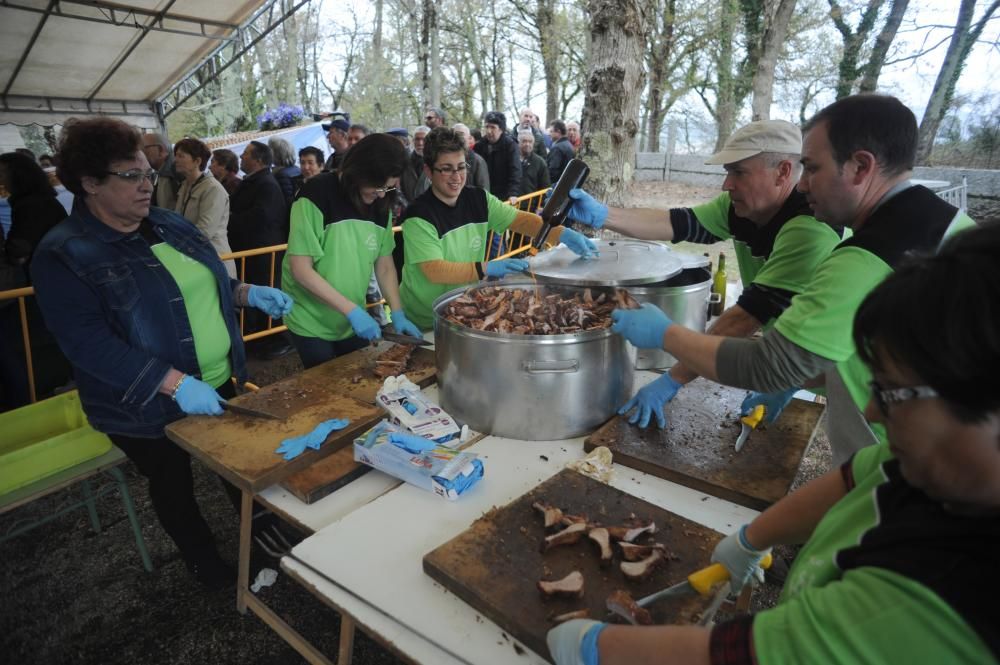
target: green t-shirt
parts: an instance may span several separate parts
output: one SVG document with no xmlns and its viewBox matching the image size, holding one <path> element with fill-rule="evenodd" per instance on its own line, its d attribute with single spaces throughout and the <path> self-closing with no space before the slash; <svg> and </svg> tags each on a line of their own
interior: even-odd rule
<svg viewBox="0 0 1000 665">
<path fill-rule="evenodd" d="M 230 353 L 231 342 L 225 319 L 222 314 L 216 279 L 211 270 L 201 263 L 179 252 L 167 243 L 159 242 L 151 246 L 152 251 L 174 279 L 181 293 L 193 335 L 196 353 L 202 380 L 216 389 L 230 379 L 231 373 Z"/>
<path fill-rule="evenodd" d="M 503 233 L 513 223 L 518 211 L 482 189 L 466 187 L 461 191 L 455 206 L 449 206 L 436 197 L 432 190 L 428 190 L 409 206 L 403 215 L 402 230 L 404 249 L 404 266 L 400 293 L 405 313 L 411 322 L 422 330 L 433 329 L 433 302 L 441 295 L 464 284 L 437 284 L 429 281 L 419 266 L 423 262 L 438 260 L 453 262 L 482 262 L 486 257 L 488 232 Z"/>
<path fill-rule="evenodd" d="M 775 305 L 775 299 L 787 306 L 788 298 L 803 291 L 812 279 L 816 269 L 842 239 L 844 231 L 812 218 L 805 196 L 794 190 L 781 208 L 767 224 L 759 226 L 747 219 L 736 216 L 728 193 L 724 193 L 709 202 L 690 209 L 699 224 L 717 240 L 732 239 L 745 297 L 741 297 L 739 304 L 756 318 L 766 324 L 775 320 L 783 308 Z M 755 291 L 759 286 L 772 290 L 772 296 Z M 785 292 L 783 296 L 774 294 L 774 291 Z M 689 239 L 675 237 L 675 241 Z"/>
<path fill-rule="evenodd" d="M 980 539 L 990 540 L 989 518 L 979 518 L 986 525 L 943 513 L 941 507 L 903 481 L 885 443 L 860 450 L 849 463 L 854 487 L 825 514 L 791 568 L 778 605 L 753 617 L 752 629 L 753 646 L 758 663 L 888 664 L 895 663 L 997 663 L 974 625 L 992 622 L 989 603 L 964 596 L 947 598 L 955 586 L 971 583 L 960 567 Z M 951 539 L 938 536 L 946 532 L 953 534 Z"/>
<path fill-rule="evenodd" d="M 792 299 L 791 306 L 782 313 L 773 327 L 787 339 L 810 352 L 836 362 L 838 371 L 859 410 L 863 411 L 871 396 L 870 387 L 871 373 L 857 355 L 853 339 L 853 324 L 855 313 L 868 294 L 891 273 L 896 265 L 911 253 L 933 253 L 950 234 L 975 224 L 970 218 L 922 187 L 913 187 L 897 194 L 883 204 L 850 239 L 841 243 L 817 269 L 807 289 Z M 882 441 L 886 441 L 884 428 L 880 424 L 870 423 L 875 434 Z M 922 225 L 914 224 L 916 218 L 924 221 Z"/>
<path fill-rule="evenodd" d="M 288 247 L 282 270 L 282 289 L 294 299 L 295 307 L 283 319 L 288 328 L 297 335 L 338 342 L 354 335 L 353 329 L 345 315 L 320 301 L 295 279 L 291 271 L 290 256 L 307 256 L 312 258 L 314 270 L 346 298 L 360 307 L 365 308 L 365 296 L 375 262 L 378 258 L 391 255 L 395 244 L 392 229 L 391 213 L 387 212 L 372 219 L 362 219 L 341 189 L 337 176 L 331 172 L 314 177 L 304 184 L 291 210 Z"/>
</svg>

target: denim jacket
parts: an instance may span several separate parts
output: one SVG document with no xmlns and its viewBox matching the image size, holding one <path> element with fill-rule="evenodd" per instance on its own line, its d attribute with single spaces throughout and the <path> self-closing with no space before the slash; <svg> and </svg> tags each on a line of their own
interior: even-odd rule
<svg viewBox="0 0 1000 665">
<path fill-rule="evenodd" d="M 124 234 L 100 222 L 80 200 L 70 216 L 45 236 L 36 250 L 31 268 L 37 299 L 47 325 L 73 366 L 83 408 L 92 426 L 102 432 L 149 438 L 162 437 L 165 425 L 184 416 L 175 401 L 157 391 L 170 367 L 200 378 L 193 335 L 181 293 L 172 276 L 154 255 L 147 241 L 137 233 Z M 157 236 L 178 251 L 207 266 L 216 278 L 221 308 L 231 339 L 230 357 L 234 373 L 241 383 L 246 379 L 245 352 L 235 311 L 233 291 L 239 282 L 231 279 L 207 237 L 177 213 L 152 207 L 147 218 Z"/>
</svg>

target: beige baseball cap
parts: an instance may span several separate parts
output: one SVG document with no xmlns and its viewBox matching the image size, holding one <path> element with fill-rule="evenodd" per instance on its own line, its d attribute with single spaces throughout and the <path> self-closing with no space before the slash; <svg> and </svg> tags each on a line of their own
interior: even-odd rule
<svg viewBox="0 0 1000 665">
<path fill-rule="evenodd" d="M 781 120 L 765 120 L 752 122 L 744 126 L 731 135 L 724 145 L 722 150 L 706 160 L 705 164 L 725 164 L 734 163 L 762 153 L 783 153 L 801 155 L 802 137 L 799 127 L 787 121 Z"/>
</svg>

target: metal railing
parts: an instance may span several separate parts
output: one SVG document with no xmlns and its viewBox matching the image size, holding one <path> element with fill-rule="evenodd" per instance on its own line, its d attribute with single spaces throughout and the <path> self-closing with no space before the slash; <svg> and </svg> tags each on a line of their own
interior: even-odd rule
<svg viewBox="0 0 1000 665">
<path fill-rule="evenodd" d="M 948 203 L 964 211 L 967 211 L 967 191 L 968 193 L 967 177 L 963 176 L 961 185 L 937 191 L 936 195 L 944 200 Z"/>
<path fill-rule="evenodd" d="M 24 287 L 0 292 L 0 303 L 13 299 L 17 300 L 27 376 L 30 400 L 34 404 L 37 400 L 33 358 L 27 312 L 27 298 L 35 296 L 34 287 Z M 268 284 L 273 286 L 278 268 L 277 261 L 278 255 L 287 249 L 287 244 L 282 244 L 228 253 L 219 256 L 224 261 L 231 259 L 235 261 L 239 278 L 244 282 L 246 273 L 246 262 L 248 258 L 266 255 L 270 255 Z M 491 255 L 487 253 L 487 260 L 516 256 L 530 248 L 531 238 L 506 232 L 500 245 L 501 250 Z M 244 343 L 288 330 L 285 325 L 274 326 L 272 318 L 268 317 L 266 329 L 249 333 L 244 332 L 245 316 L 241 308 L 240 315 L 240 327 Z M 518 198 L 513 201 L 514 206 L 524 210 L 537 210 L 541 205 L 546 190 L 541 190 Z M 366 304 L 367 308 L 383 307 L 385 300 Z M 488 248 L 493 249 L 493 234 L 489 233 Z M 400 233 L 401 227 L 393 227 L 395 233 Z"/>
</svg>

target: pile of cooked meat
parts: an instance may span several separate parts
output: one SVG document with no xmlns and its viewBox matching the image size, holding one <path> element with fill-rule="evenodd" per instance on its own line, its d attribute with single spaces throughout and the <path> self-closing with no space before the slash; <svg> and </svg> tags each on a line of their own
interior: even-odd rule
<svg viewBox="0 0 1000 665">
<path fill-rule="evenodd" d="M 445 306 L 442 315 L 448 321 L 478 330 L 516 334 L 539 335 L 569 334 L 611 327 L 611 313 L 615 308 L 634 309 L 641 305 L 624 289 L 559 287 L 541 287 L 534 289 L 486 286 L 470 288 Z"/>
<path fill-rule="evenodd" d="M 387 378 L 391 376 L 399 376 L 407 371 L 410 358 L 416 347 L 408 344 L 395 344 L 388 349 L 377 356 L 373 371 L 376 376 L 382 378 Z"/>
<path fill-rule="evenodd" d="M 627 582 L 637 582 L 643 580 L 674 557 L 662 544 L 651 541 L 645 544 L 634 543 L 642 536 L 649 536 L 658 532 L 653 522 L 632 517 L 620 525 L 605 526 L 589 521 L 587 517 L 566 514 L 559 508 L 538 500 L 532 506 L 542 517 L 545 529 L 550 533 L 539 546 L 543 553 L 557 547 L 575 544 L 585 538 L 595 544 L 601 567 L 611 567 L 614 556 L 613 544 L 617 544 L 621 557 L 619 568 Z M 633 624 L 649 624 L 653 621 L 650 613 L 638 605 L 627 591 L 618 589 L 606 599 L 607 610 Z M 557 596 L 580 598 L 584 596 L 585 580 L 581 571 L 575 570 L 559 580 L 539 580 L 537 586 L 544 598 Z M 571 619 L 589 617 L 589 612 L 585 607 L 550 618 L 557 623 Z"/>
</svg>

